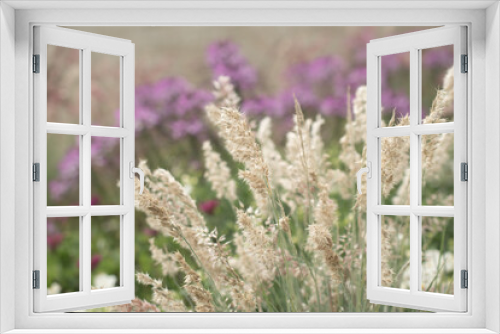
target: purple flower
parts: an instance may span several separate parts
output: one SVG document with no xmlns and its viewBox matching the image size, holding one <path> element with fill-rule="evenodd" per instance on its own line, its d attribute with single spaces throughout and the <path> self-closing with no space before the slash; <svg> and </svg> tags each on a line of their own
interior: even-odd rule
<svg viewBox="0 0 500 334">
<path fill-rule="evenodd" d="M 75 147 L 69 149 L 66 154 L 60 162 L 58 166 L 59 175 L 65 178 L 71 178 L 78 174 L 79 170 L 79 145 L 77 141 Z"/>
<path fill-rule="evenodd" d="M 409 99 L 407 95 L 402 93 L 396 93 L 390 90 L 382 90 L 381 96 L 382 104 L 385 113 L 392 113 L 395 108 L 397 118 L 405 116 L 409 113 Z"/>
<path fill-rule="evenodd" d="M 200 133 L 204 130 L 204 125 L 201 120 L 195 119 L 190 121 L 181 119 L 172 122 L 169 126 L 171 133 L 171 137 L 174 139 L 180 139 L 189 135 L 193 135 L 195 136 Z"/>
<path fill-rule="evenodd" d="M 423 49 L 422 56 L 422 66 L 424 70 L 430 68 L 440 67 L 447 68 L 453 66 L 453 47 L 452 45 L 446 46 L 424 50 Z"/>
<path fill-rule="evenodd" d="M 361 67 L 357 67 L 350 71 L 347 77 L 347 83 L 350 88 L 351 86 L 351 95 L 353 96 L 358 86 L 366 85 L 366 68 L 367 67 L 363 66 Z"/>
<path fill-rule="evenodd" d="M 77 139 L 74 147 L 72 147 L 68 150 L 66 154 L 61 160 L 58 165 L 58 178 L 50 181 L 48 185 L 50 193 L 51 198 L 55 200 L 59 200 L 63 195 L 71 189 L 75 188 L 78 184 L 79 176 L 79 161 L 80 157 L 79 148 L 79 143 Z"/>
<path fill-rule="evenodd" d="M 200 137 L 202 140 L 205 136 L 206 128 L 201 121 L 205 106 L 213 100 L 213 96 L 208 90 L 199 90 L 194 88 L 183 79 L 179 78 L 166 78 L 155 83 L 138 87 L 136 91 L 136 133 L 156 127 L 168 126 L 171 138 L 176 139 L 180 139 L 189 136 Z"/>
<path fill-rule="evenodd" d="M 279 97 L 267 96 L 260 96 L 258 97 L 244 100 L 241 108 L 244 113 L 253 116 L 270 116 L 279 118 L 284 116 L 286 112 L 287 107 Z"/>
<path fill-rule="evenodd" d="M 58 220 L 60 220 L 60 218 L 48 218 L 47 221 L 47 246 L 48 246 L 50 250 L 54 251 L 60 244 L 64 239 L 64 237 L 63 233 L 61 233 L 57 227 L 56 222 Z"/>
<path fill-rule="evenodd" d="M 53 180 L 49 182 L 49 189 L 50 195 L 52 199 L 57 200 L 61 199 L 63 195 L 71 189 L 76 186 L 75 182 L 69 182 L 69 180 L 67 180 L 61 179 L 63 180 L 57 179 L 59 180 Z"/>
<path fill-rule="evenodd" d="M 340 57 L 334 56 L 323 56 L 310 61 L 297 64 L 291 67 L 288 71 L 286 76 L 289 82 L 289 87 L 285 93 L 281 94 L 281 98 L 289 100 L 294 94 L 305 110 L 309 109 L 318 112 L 318 111 L 327 116 L 336 115 L 345 115 L 345 103 L 347 88 L 352 82 L 358 84 L 361 80 L 355 77 L 348 79 L 345 62 Z"/>
<path fill-rule="evenodd" d="M 106 166 L 110 166 L 110 162 L 113 159 L 109 157 L 116 157 L 117 160 L 120 157 L 117 155 L 108 154 L 119 144 L 119 140 L 117 138 L 101 137 L 92 137 L 91 142 L 91 157 L 93 166 L 98 166 L 102 167 Z"/>
<path fill-rule="evenodd" d="M 257 81 L 257 73 L 255 69 L 251 67 L 246 58 L 241 53 L 237 45 L 229 41 L 218 41 L 209 46 L 206 53 L 206 60 L 212 71 L 212 77 L 214 80 L 221 76 L 229 76 L 233 85 L 240 90 L 245 90 L 252 89 L 255 85 Z"/>
<path fill-rule="evenodd" d="M 346 98 L 341 98 L 327 97 L 322 101 L 321 102 L 319 108 L 319 110 L 323 115 L 328 116 L 338 116 L 345 117 L 346 115 Z"/>
</svg>

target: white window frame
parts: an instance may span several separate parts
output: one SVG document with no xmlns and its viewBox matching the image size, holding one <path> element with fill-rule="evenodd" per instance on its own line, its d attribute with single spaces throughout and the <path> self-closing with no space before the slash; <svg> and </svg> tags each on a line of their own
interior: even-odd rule
<svg viewBox="0 0 500 334">
<path fill-rule="evenodd" d="M 500 157 L 499 113 L 500 105 L 500 13 L 497 1 L 425 2 L 411 1 L 397 2 L 398 9 L 391 9 L 396 3 L 381 1 L 341 1 L 253 2 L 223 3 L 215 1 L 200 2 L 122 2 L 118 4 L 106 1 L 53 2 L 49 1 L 7 1 L 0 4 L 0 68 L 2 72 L 0 79 L 0 210 L 0 270 L 0 313 L 1 331 L 15 330 L 11 333 L 37 333 L 39 329 L 49 329 L 49 333 L 76 333 L 76 329 L 88 329 L 88 333 L 122 332 L 142 334 L 147 327 L 163 333 L 181 332 L 180 328 L 194 329 L 183 333 L 194 332 L 232 333 L 244 328 L 254 328 L 252 332 L 339 333 L 346 328 L 351 333 L 416 333 L 410 328 L 419 328 L 421 333 L 491 333 L 500 331 L 498 315 L 500 311 L 500 231 L 498 222 L 500 218 L 500 175 L 499 171 Z M 64 26 L 93 25 L 289 25 L 402 25 L 407 25 L 436 26 L 446 24 L 468 25 L 469 35 L 469 108 L 468 131 L 471 135 L 468 144 L 470 157 L 469 220 L 468 235 L 472 238 L 468 250 L 469 285 L 468 294 L 469 307 L 467 313 L 399 314 L 342 313 L 336 314 L 56 314 L 33 314 L 33 292 L 31 286 L 32 204 L 30 198 L 32 190 L 31 174 L 32 138 L 32 78 L 29 72 L 31 62 L 32 28 L 34 24 L 51 24 Z M 115 9 L 121 5 L 134 9 Z M 103 10 L 96 7 L 116 8 L 113 10 Z M 15 135 L 15 147 L 11 146 Z"/>
</svg>

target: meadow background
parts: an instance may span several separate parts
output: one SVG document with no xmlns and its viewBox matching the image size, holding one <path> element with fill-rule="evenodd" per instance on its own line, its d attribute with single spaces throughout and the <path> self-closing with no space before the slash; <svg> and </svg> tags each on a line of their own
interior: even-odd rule
<svg viewBox="0 0 500 334">
<path fill-rule="evenodd" d="M 193 200 L 209 231 L 215 230 L 228 241 L 227 251 L 237 258 L 234 241 L 240 230 L 234 203 L 217 194 L 207 176 L 205 140 L 209 142 L 227 164 L 233 178 L 242 165 L 227 150 L 218 130 L 206 117 L 206 105 L 221 105 L 220 97 L 213 94 L 213 82 L 221 76 L 228 77 L 235 94 L 242 100 L 236 105 L 247 118 L 252 129 L 257 131 L 265 118 L 273 122 L 267 139 L 275 144 L 277 152 L 285 153 L 288 133 L 294 133 L 295 95 L 306 118 L 312 121 L 319 115 L 325 120 L 319 131 L 327 166 L 344 172 L 349 181 L 340 182 L 328 195 L 336 204 L 335 248 L 342 260 L 342 282 L 332 287 L 337 290 L 335 308 L 330 301 L 316 301 L 317 308 L 291 307 L 285 300 L 294 296 L 281 285 L 273 285 L 273 298 L 262 306 L 244 309 L 233 306 L 236 296 L 223 308 L 218 305 L 208 311 L 334 311 L 353 312 L 406 310 L 371 305 L 364 297 L 365 277 L 363 208 L 358 205 L 352 171 L 342 156 L 347 150 L 341 139 L 348 135 L 347 131 L 365 132 L 362 123 L 355 124 L 355 100 L 358 89 L 366 84 L 366 44 L 369 40 L 418 30 L 423 27 L 71 27 L 80 30 L 132 40 L 136 47 L 136 161 L 146 160 L 149 170 L 166 169 L 178 181 Z M 158 286 L 142 277 L 136 285 L 137 304 L 132 307 L 102 309 L 98 311 L 189 311 L 195 309 L 197 299 L 186 292 L 186 276 L 169 256 L 179 250 L 196 273 L 204 270 L 187 249 L 151 222 L 151 215 L 143 208 L 136 211 L 136 271 L 161 280 L 170 293 L 169 298 L 179 303 L 170 310 L 155 302 L 153 292 L 160 293 Z M 48 285 L 51 294 L 78 291 L 78 231 L 77 218 L 48 220 Z M 48 121 L 78 123 L 78 55 L 76 51 L 50 47 L 48 62 Z M 78 141 L 70 136 L 48 135 L 48 205 L 78 205 Z M 105 288 L 119 285 L 119 217 L 92 217 L 92 275 L 94 288 Z M 118 76 L 120 66 L 115 56 L 92 54 L 92 124 L 116 126 L 119 104 Z M 115 139 L 92 138 L 92 204 L 119 204 L 118 177 L 119 142 Z M 452 221 L 429 220 L 425 235 L 429 273 L 427 290 L 449 293 L 452 271 L 446 263 L 452 263 L 453 236 Z M 382 63 L 384 120 L 389 124 L 394 111 L 396 123 L 408 114 L 409 102 L 408 59 L 403 54 L 386 58 Z M 427 51 L 423 68 L 423 117 L 430 115 L 437 90 L 442 87 L 446 71 L 452 64 L 452 53 L 448 47 Z M 406 287 L 407 283 L 409 241 L 404 218 L 395 218 L 390 224 L 393 232 L 388 250 L 394 278 L 388 286 Z M 452 179 L 436 182 L 437 177 L 424 191 L 424 198 L 435 197 L 427 204 L 446 205 L 453 188 Z M 254 193 L 241 180 L 237 180 L 237 198 L 246 207 L 255 206 Z M 397 191 L 404 186 L 404 165 L 399 176 L 383 199 L 390 203 L 401 196 Z M 303 231 L 295 230 L 288 246 L 307 241 L 307 226 L 302 226 Z M 361 166 L 364 142 L 360 140 L 353 146 L 359 160 L 352 163 Z M 450 167 L 445 162 L 432 171 L 437 175 L 446 175 Z M 300 277 L 290 283 L 297 290 L 304 289 Z M 215 294 L 206 283 L 207 277 L 200 273 L 203 287 Z M 293 207 L 285 205 L 287 214 L 293 216 Z M 449 111 L 442 116 L 448 122 L 453 115 Z M 302 220 L 302 212 L 295 219 Z"/>
</svg>

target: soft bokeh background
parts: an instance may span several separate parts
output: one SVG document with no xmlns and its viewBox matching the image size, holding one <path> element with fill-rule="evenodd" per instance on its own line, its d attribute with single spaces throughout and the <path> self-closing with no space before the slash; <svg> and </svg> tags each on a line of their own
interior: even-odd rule
<svg viewBox="0 0 500 334">
<path fill-rule="evenodd" d="M 424 29 L 429 27 L 70 27 L 75 29 L 132 40 L 136 48 L 136 161 L 146 159 L 150 168 L 165 168 L 186 186 L 211 227 L 230 237 L 235 229 L 235 218 L 224 202 L 218 201 L 203 175 L 204 170 L 201 147 L 203 140 L 209 139 L 217 147 L 221 147 L 220 140 L 209 126 L 204 115 L 204 106 L 214 99 L 211 92 L 213 80 L 222 75 L 229 76 L 242 98 L 241 110 L 253 121 L 270 115 L 275 121 L 274 141 L 283 149 L 284 135 L 293 125 L 293 94 L 298 97 L 307 118 L 319 113 L 326 119 L 322 134 L 334 166 L 338 163 L 339 139 L 343 136 L 347 107 L 347 94 L 366 84 L 366 44 L 369 40 Z M 50 46 L 48 63 L 48 121 L 78 123 L 78 51 Z M 48 220 L 48 284 L 50 293 L 78 291 L 78 218 Z M 48 135 L 48 205 L 78 205 L 79 153 L 78 139 L 62 135 Z M 119 125 L 119 60 L 115 56 L 92 54 L 92 125 Z M 119 242 L 116 217 L 92 217 L 92 274 L 94 288 L 119 286 Z M 119 204 L 119 141 L 115 139 L 92 138 L 92 205 Z M 409 111 L 409 75 L 407 54 L 384 57 L 382 62 L 384 119 L 389 120 L 393 110 L 401 117 Z M 426 51 L 423 63 L 422 113 L 425 117 L 447 70 L 452 64 L 452 49 L 444 47 Z M 162 277 L 161 268 L 154 264 L 149 249 L 149 238 L 158 234 L 149 228 L 142 213 L 136 212 L 136 271 L 147 272 L 154 277 Z M 428 235 L 429 249 L 440 249 L 440 254 L 453 247 L 452 230 L 444 237 Z M 146 300 L 151 300 L 151 288 L 136 284 L 136 296 Z M 157 236 L 156 243 L 173 251 L 178 247 L 165 237 Z M 447 180 L 426 191 L 430 194 L 438 187 L 452 193 L 452 184 Z M 339 210 L 349 212 L 353 207 L 353 200 L 339 200 Z M 167 279 L 165 284 L 175 291 L 177 282 Z M 244 200 L 252 195 L 247 191 L 237 194 Z M 452 119 L 452 110 L 447 115 Z"/>
</svg>

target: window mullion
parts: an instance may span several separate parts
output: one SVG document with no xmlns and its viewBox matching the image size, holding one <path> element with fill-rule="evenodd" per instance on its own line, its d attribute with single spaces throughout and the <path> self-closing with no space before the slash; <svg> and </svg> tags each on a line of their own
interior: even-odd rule
<svg viewBox="0 0 500 334">
<path fill-rule="evenodd" d="M 410 205 L 411 209 L 410 218 L 410 291 L 414 293 L 418 292 L 419 283 L 420 235 L 419 217 L 415 214 L 414 210 L 420 203 L 420 159 L 419 155 L 420 149 L 419 137 L 413 130 L 419 125 L 420 115 L 419 108 L 420 94 L 419 88 L 420 76 L 419 55 L 417 49 L 413 48 L 410 52 L 410 126 L 411 130 L 410 137 Z"/>
<path fill-rule="evenodd" d="M 91 286 L 91 216 L 89 211 L 82 219 L 82 233 L 80 233 L 80 240 L 82 261 L 80 261 L 80 272 L 83 290 L 84 292 L 90 294 Z M 82 105 L 82 110 L 81 114 L 83 126 L 88 128 L 91 124 L 91 52 L 89 48 L 85 48 L 83 52 L 81 71 L 82 84 L 80 91 Z M 80 160 L 82 175 L 81 181 L 82 197 L 81 195 L 83 207 L 90 208 L 91 204 L 91 134 L 88 132 L 82 136 L 82 157 Z"/>
</svg>

